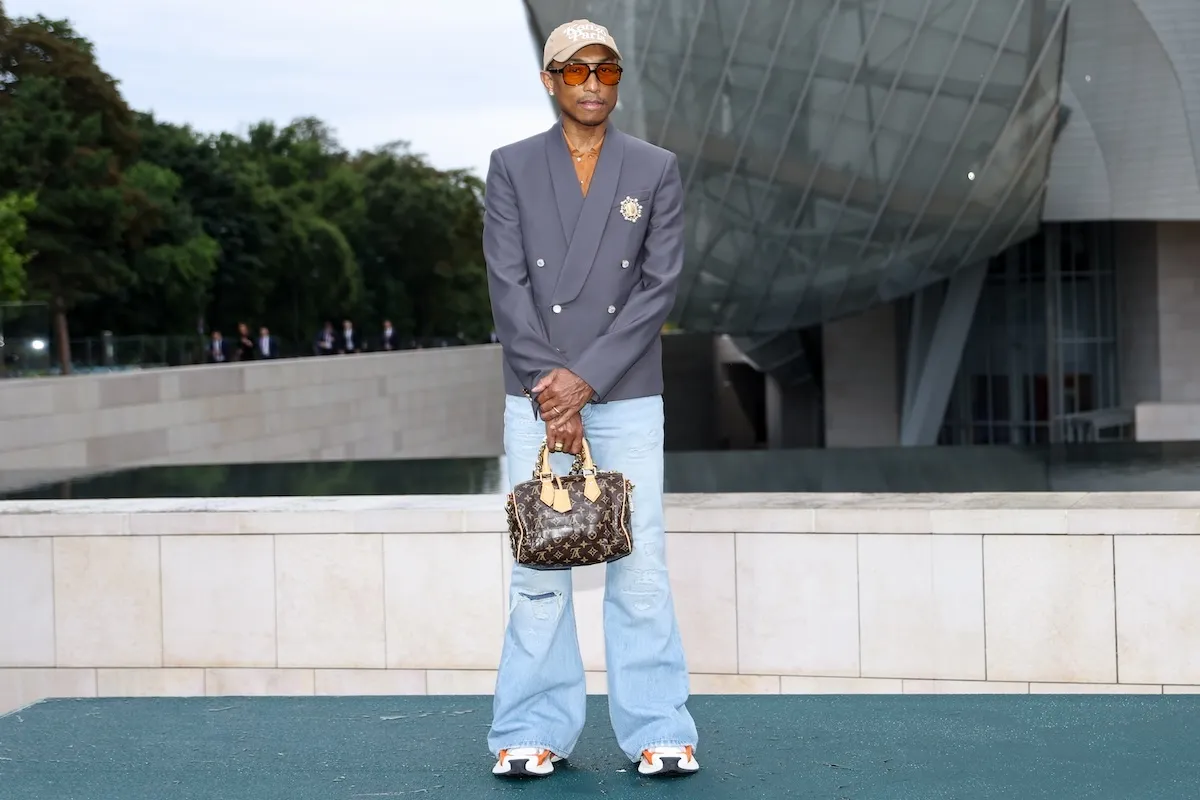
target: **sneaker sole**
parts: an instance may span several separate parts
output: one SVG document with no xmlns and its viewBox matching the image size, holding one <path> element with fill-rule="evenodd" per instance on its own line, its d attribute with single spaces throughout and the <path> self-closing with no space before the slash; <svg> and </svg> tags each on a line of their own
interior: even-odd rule
<svg viewBox="0 0 1200 800">
<path fill-rule="evenodd" d="M 493 775 L 499 778 L 513 779 L 542 778 L 551 776 L 554 772 L 553 764 L 561 762 L 562 759 L 552 756 L 551 760 L 549 764 L 551 768 L 548 771 L 540 772 L 530 770 L 527 766 L 531 759 L 511 759 L 509 762 L 509 767 L 508 771 L 502 772 L 497 772 L 493 771 Z"/>
<path fill-rule="evenodd" d="M 644 772 L 639 768 L 639 774 L 648 777 L 675 777 L 692 775 L 699 771 L 699 766 L 693 769 L 690 769 L 680 766 L 682 759 L 678 757 L 660 757 L 661 768 L 655 771 L 648 772 Z"/>
</svg>

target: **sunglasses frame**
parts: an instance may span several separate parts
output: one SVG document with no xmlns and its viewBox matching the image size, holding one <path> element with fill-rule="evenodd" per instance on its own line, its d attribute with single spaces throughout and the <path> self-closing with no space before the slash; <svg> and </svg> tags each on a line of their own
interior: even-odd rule
<svg viewBox="0 0 1200 800">
<path fill-rule="evenodd" d="M 615 86 L 619 84 L 623 75 L 623 67 L 618 63 L 611 61 L 597 63 L 573 62 L 567 64 L 561 68 L 547 68 L 546 72 L 553 74 L 558 74 L 563 76 L 563 83 L 568 86 L 580 86 L 586 84 L 592 75 L 596 75 L 598 82 L 605 86 Z M 588 75 L 581 81 L 577 84 L 572 84 L 567 82 L 565 77 L 564 70 L 569 67 L 586 67 L 589 71 Z M 614 67 L 617 71 L 617 81 L 612 84 L 608 84 L 601 80 L 597 70 L 601 66 Z"/>
</svg>

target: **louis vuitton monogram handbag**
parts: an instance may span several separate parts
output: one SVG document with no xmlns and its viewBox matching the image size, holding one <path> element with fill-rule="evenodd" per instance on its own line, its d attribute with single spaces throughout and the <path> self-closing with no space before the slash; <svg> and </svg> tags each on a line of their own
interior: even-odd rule
<svg viewBox="0 0 1200 800">
<path fill-rule="evenodd" d="M 592 459 L 588 443 L 584 438 L 582 450 L 567 475 L 559 476 L 551 471 L 547 442 L 543 440 L 531 480 L 519 483 L 507 497 L 506 507 L 512 553 L 517 563 L 536 569 L 567 569 L 614 561 L 632 553 L 631 517 L 633 484 L 620 472 L 598 470 Z"/>
</svg>

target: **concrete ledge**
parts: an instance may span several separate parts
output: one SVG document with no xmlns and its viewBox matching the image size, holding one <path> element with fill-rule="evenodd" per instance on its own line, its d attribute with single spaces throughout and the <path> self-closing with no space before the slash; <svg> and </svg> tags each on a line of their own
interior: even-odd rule
<svg viewBox="0 0 1200 800">
<path fill-rule="evenodd" d="M 227 464 L 272 461 L 339 461 L 347 459 L 490 456 L 502 453 L 503 404 L 502 359 L 498 344 L 327 357 L 269 360 L 115 373 L 0 381 L 0 459 L 4 473 L 0 484 L 10 489 L 32 484 L 41 472 L 62 471 L 79 475 L 146 464 Z M 29 483 L 20 483 L 18 472 L 31 474 Z"/>
<path fill-rule="evenodd" d="M 667 527 L 671 532 L 753 533 L 813 533 L 978 535 L 983 534 L 1038 535 L 1069 534 L 1089 535 L 1200 535 L 1200 493 L 1183 492 L 1059 493 L 856 494 L 812 493 L 672 494 L 666 499 Z M 264 533 L 414 533 L 496 532 L 504 530 L 503 497 L 498 495 L 282 497 L 0 501 L 0 538 L 23 536 L 162 535 Z"/>
<path fill-rule="evenodd" d="M 1193 691 L 1200 683 L 1200 630 L 1193 622 L 1200 595 L 1200 494 L 846 495 L 676 495 L 668 497 L 668 547 L 673 589 L 697 693 L 882 692 Z M 0 502 L 0 712 L 45 696 L 171 694 L 442 694 L 491 692 L 505 618 L 511 562 L 499 496 L 441 496 Z M 577 570 L 574 577 L 581 647 L 592 691 L 604 692 L 603 567 Z"/>
</svg>

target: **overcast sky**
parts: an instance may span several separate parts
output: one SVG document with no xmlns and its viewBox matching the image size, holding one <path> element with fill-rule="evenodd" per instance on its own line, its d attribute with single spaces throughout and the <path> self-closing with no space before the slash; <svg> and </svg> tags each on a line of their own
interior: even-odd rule
<svg viewBox="0 0 1200 800">
<path fill-rule="evenodd" d="M 248 124 L 266 118 L 283 124 L 298 116 L 319 116 L 334 128 L 342 144 L 354 151 L 404 139 L 439 168 L 472 168 L 484 177 L 491 149 L 547 128 L 554 116 L 537 76 L 540 48 L 531 40 L 521 0 L 342 0 L 309 4 L 300 0 L 3 0 L 10 17 L 36 15 L 70 19 L 82 34 L 94 42 L 101 67 L 118 80 L 129 105 L 175 123 L 189 123 L 203 132 L 244 131 Z"/>
</svg>

